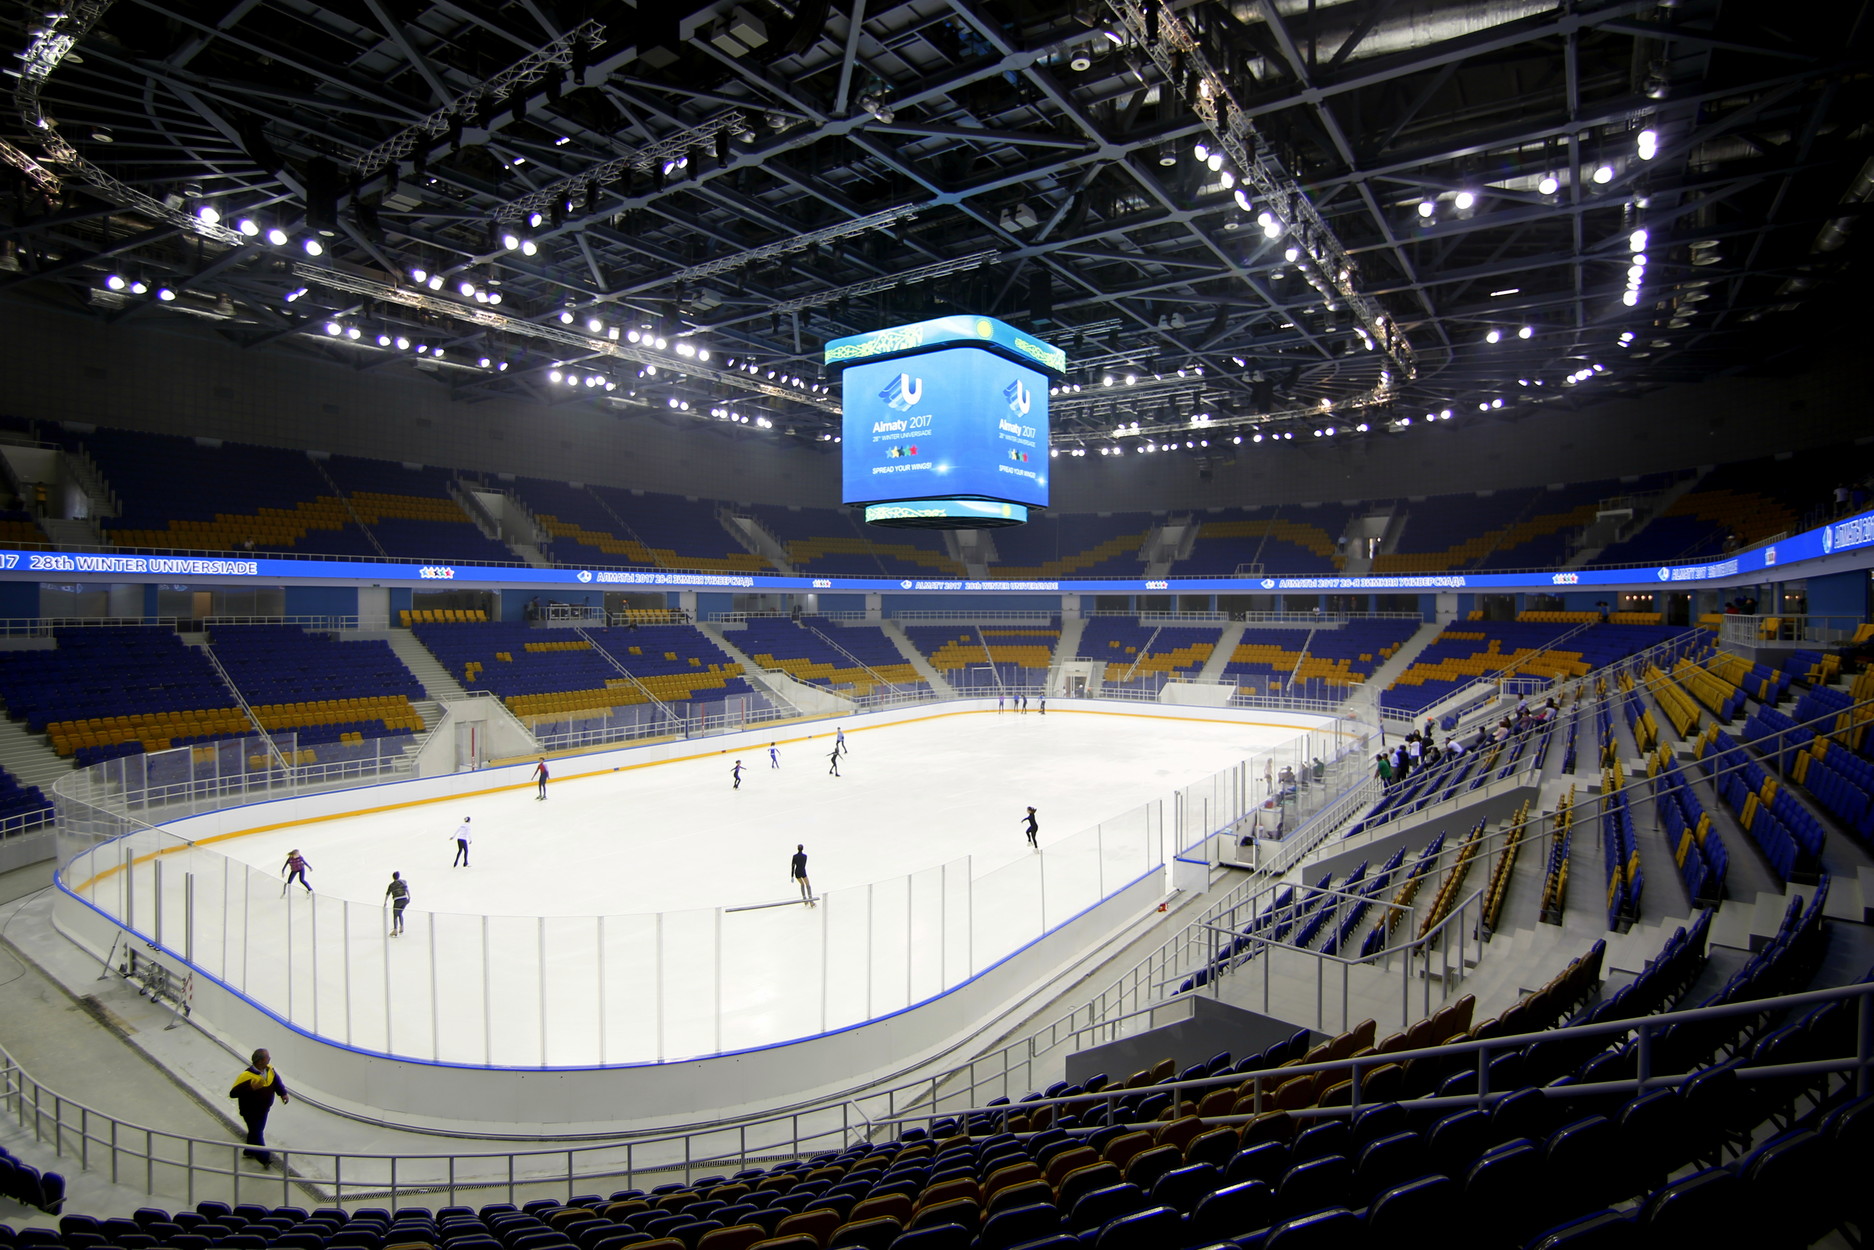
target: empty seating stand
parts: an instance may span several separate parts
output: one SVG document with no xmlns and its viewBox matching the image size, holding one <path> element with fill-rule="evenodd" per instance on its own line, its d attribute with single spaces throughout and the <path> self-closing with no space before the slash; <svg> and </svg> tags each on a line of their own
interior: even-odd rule
<svg viewBox="0 0 1874 1250">
<path fill-rule="evenodd" d="M 59 628 L 54 650 L 0 652 L 0 697 L 5 698 L 10 716 L 24 721 L 29 731 L 48 734 L 54 749 L 84 765 L 117 756 L 248 735 L 255 730 L 208 659 L 165 626 Z"/>
<path fill-rule="evenodd" d="M 368 528 L 385 554 L 402 558 L 493 563 L 519 563 L 519 556 L 503 543 L 484 534 L 449 491 L 453 475 L 447 470 L 346 456 L 332 456 L 323 466 L 343 495 L 349 508 Z"/>
<path fill-rule="evenodd" d="M 288 625 L 224 625 L 215 627 L 209 640 L 222 666 L 266 730 L 293 732 L 302 751 L 331 744 L 361 747 L 366 739 L 409 738 L 425 727 L 413 703 L 424 698 L 422 686 L 383 639 L 343 641 Z M 312 750 L 316 761 L 327 762 L 341 754 L 330 750 Z"/>
<path fill-rule="evenodd" d="M 1199 526 L 1188 555 L 1173 565 L 1174 576 L 1229 576 L 1241 569 L 1259 569 L 1278 574 L 1301 575 L 1332 575 L 1341 567 L 1336 548 L 1353 515 L 1347 508 L 1336 506 L 1307 507 L 1291 506 L 1244 509 L 1211 509 L 1194 517 Z"/>
<path fill-rule="evenodd" d="M 727 638 L 762 667 L 781 670 L 795 679 L 859 698 L 882 692 L 905 693 L 928 689 L 915 669 L 877 625 L 839 624 L 814 617 L 798 621 L 777 617 L 750 617 L 739 628 L 725 627 Z"/>
</svg>

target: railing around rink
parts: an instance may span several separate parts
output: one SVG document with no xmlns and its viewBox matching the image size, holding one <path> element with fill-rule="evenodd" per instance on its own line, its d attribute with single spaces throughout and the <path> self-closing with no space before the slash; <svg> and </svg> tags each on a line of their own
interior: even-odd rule
<svg viewBox="0 0 1874 1250">
<path fill-rule="evenodd" d="M 826 892 L 804 926 L 794 897 L 660 913 L 556 916 L 466 915 L 409 908 L 394 944 L 380 903 L 282 889 L 278 872 L 242 863 L 158 827 L 170 818 L 279 796 L 286 788 L 257 769 L 235 768 L 233 776 L 152 772 L 133 757 L 84 770 L 60 787 L 62 888 L 168 958 L 241 994 L 291 1027 L 367 1053 L 468 1066 L 557 1067 L 703 1057 L 815 1036 L 922 1003 L 970 980 L 1012 953 L 1162 870 L 1172 857 L 1231 831 L 1257 810 L 1317 811 L 1338 784 L 1362 782 L 1368 727 L 1345 722 L 1308 732 L 1220 772 L 983 872 L 966 856 L 887 880 Z M 794 988 L 778 1008 L 760 989 L 781 980 Z M 1266 779 L 1289 776 L 1310 779 L 1269 794 Z"/>
</svg>

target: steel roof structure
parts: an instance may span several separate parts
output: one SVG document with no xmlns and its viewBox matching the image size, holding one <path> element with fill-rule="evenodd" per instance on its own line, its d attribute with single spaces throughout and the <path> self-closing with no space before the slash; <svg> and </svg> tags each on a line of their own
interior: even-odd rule
<svg viewBox="0 0 1874 1250">
<path fill-rule="evenodd" d="M 1846 309 L 1856 316 L 1852 233 L 1874 187 L 1869 0 L 1196 0 L 735 0 L 573 5 L 545 0 L 33 0 L 0 33 L 14 53 L 0 145 L 11 187 L 0 201 L 0 292 L 116 322 L 188 315 L 245 347 L 304 352 L 362 370 L 418 367 L 463 400 L 510 392 L 832 441 L 840 405 L 817 368 L 823 341 L 885 325 L 965 310 L 1012 320 L 1067 350 L 1074 374 L 1053 401 L 1057 449 L 1385 429 L 1457 407 L 1514 416 L 1749 369 L 1774 368 Z"/>
</svg>

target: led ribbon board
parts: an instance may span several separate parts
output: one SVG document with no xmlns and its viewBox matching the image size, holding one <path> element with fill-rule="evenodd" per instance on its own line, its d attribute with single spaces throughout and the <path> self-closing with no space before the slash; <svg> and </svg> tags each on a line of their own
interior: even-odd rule
<svg viewBox="0 0 1874 1250">
<path fill-rule="evenodd" d="M 868 523 L 897 527 L 986 528 L 1023 523 L 1029 508 L 1048 504 L 1048 400 L 1051 378 L 1065 369 L 1065 353 L 991 317 L 953 316 L 837 340 L 826 346 L 827 369 L 843 371 L 842 501 L 864 509 Z"/>
</svg>

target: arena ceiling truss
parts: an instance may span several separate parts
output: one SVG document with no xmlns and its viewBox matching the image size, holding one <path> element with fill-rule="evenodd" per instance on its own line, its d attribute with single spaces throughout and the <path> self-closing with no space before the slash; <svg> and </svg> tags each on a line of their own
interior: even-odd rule
<svg viewBox="0 0 1874 1250">
<path fill-rule="evenodd" d="M 1066 348 L 1075 370 L 1054 401 L 1056 447 L 1068 451 L 1394 430 L 1445 412 L 1504 419 L 1795 360 L 1830 319 L 1866 316 L 1852 277 L 1858 221 L 1874 188 L 1868 0 L 1772 5 L 1734 0 L 1205 0 L 778 0 L 572 5 L 544 0 L 36 0 L 3 33 L 16 55 L 0 137 L 0 292 L 114 322 L 189 316 L 243 347 L 314 354 L 361 370 L 417 368 L 463 399 L 514 393 L 760 435 L 832 441 L 840 407 L 817 362 L 826 339 L 953 311 L 991 313 Z"/>
</svg>

